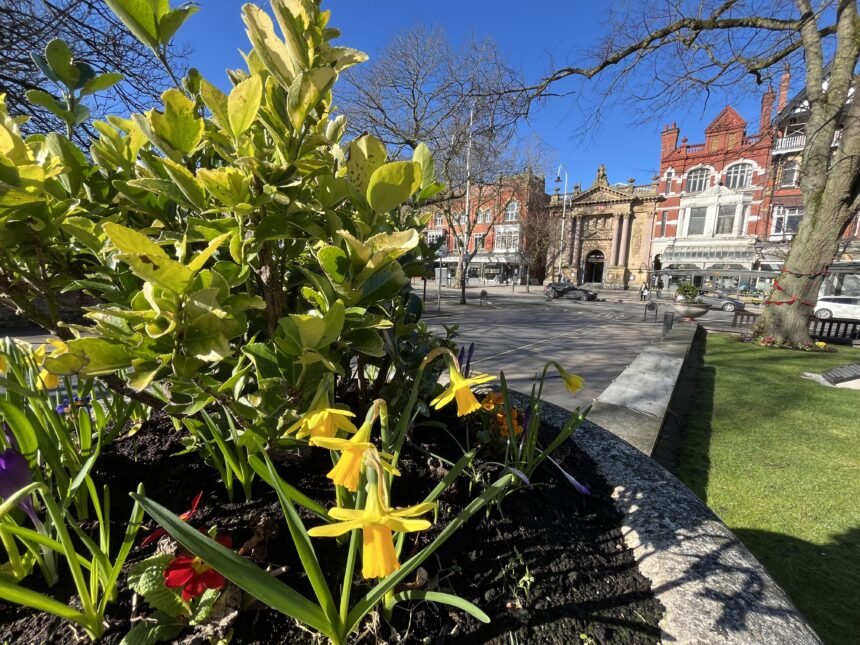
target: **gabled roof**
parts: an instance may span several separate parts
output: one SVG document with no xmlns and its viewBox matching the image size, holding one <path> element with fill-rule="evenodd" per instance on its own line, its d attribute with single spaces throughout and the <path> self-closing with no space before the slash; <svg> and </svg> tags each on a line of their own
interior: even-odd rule
<svg viewBox="0 0 860 645">
<path fill-rule="evenodd" d="M 730 106 L 726 106 L 705 130 L 706 135 L 717 132 L 735 130 L 743 130 L 746 126 L 746 121 Z"/>
</svg>

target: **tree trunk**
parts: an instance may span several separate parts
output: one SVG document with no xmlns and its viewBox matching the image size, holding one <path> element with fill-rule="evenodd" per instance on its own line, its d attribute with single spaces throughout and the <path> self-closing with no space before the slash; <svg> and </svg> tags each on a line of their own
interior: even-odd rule
<svg viewBox="0 0 860 645">
<path fill-rule="evenodd" d="M 455 277 L 455 283 L 460 287 L 460 297 L 459 304 L 463 305 L 467 304 L 466 299 L 466 280 L 467 278 L 466 273 L 465 256 L 461 253 L 459 257 Z"/>
<path fill-rule="evenodd" d="M 812 314 L 825 273 L 838 252 L 842 233 L 853 215 L 841 200 L 830 198 L 826 194 L 817 204 L 814 199 L 804 198 L 806 209 L 797 233 L 792 242 L 781 273 L 774 282 L 774 286 L 765 302 L 766 308 L 752 331 L 757 336 L 774 336 L 777 345 L 786 343 L 796 347 L 811 344 L 812 340 L 809 334 L 809 319 Z"/>
</svg>

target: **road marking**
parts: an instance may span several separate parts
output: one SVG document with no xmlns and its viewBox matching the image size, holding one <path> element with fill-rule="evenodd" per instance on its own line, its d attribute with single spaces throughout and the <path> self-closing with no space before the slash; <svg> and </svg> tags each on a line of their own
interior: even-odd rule
<svg viewBox="0 0 860 645">
<path fill-rule="evenodd" d="M 525 349 L 535 346 L 544 344 L 560 338 L 571 336 L 596 325 L 590 324 L 591 325 L 586 325 L 575 330 L 561 334 L 539 341 L 534 342 L 486 357 L 472 362 L 472 364 L 476 364 Z"/>
</svg>

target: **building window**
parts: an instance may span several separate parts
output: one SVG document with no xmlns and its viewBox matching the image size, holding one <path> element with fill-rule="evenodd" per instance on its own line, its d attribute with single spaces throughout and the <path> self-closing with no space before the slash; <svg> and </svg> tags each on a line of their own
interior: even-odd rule
<svg viewBox="0 0 860 645">
<path fill-rule="evenodd" d="M 673 169 L 666 172 L 666 186 L 665 191 L 667 194 L 673 192 L 674 173 Z"/>
<path fill-rule="evenodd" d="M 710 171 L 706 168 L 699 168 L 692 171 L 687 174 L 686 186 L 685 190 L 689 193 L 698 193 L 704 191 L 707 187 L 710 176 Z"/>
<path fill-rule="evenodd" d="M 511 222 L 518 221 L 519 215 L 519 202 L 513 199 L 507 206 L 505 212 L 505 222 Z"/>
<path fill-rule="evenodd" d="M 516 229 L 501 229 L 496 231 L 494 238 L 494 250 L 509 251 L 517 250 L 519 246 L 519 231 Z"/>
<path fill-rule="evenodd" d="M 703 235 L 704 233 L 707 208 L 703 207 L 689 208 L 689 219 L 687 231 L 687 235 Z"/>
<path fill-rule="evenodd" d="M 668 212 L 664 210 L 661 213 L 657 223 L 658 225 L 658 229 L 656 237 L 666 237 L 666 228 L 668 217 Z"/>
<path fill-rule="evenodd" d="M 725 185 L 730 189 L 741 189 L 749 187 L 752 182 L 752 165 L 747 163 L 732 165 L 726 173 Z"/>
<path fill-rule="evenodd" d="M 467 217 L 465 211 L 461 211 L 453 214 L 453 221 L 455 225 L 462 227 L 467 225 L 468 223 Z"/>
<path fill-rule="evenodd" d="M 442 211 L 438 211 L 434 214 L 433 221 L 433 225 L 436 227 L 442 227 L 444 224 L 444 217 Z"/>
<path fill-rule="evenodd" d="M 484 233 L 476 233 L 474 236 L 474 248 L 477 250 L 483 250 L 485 242 L 486 234 Z"/>
<path fill-rule="evenodd" d="M 802 208 L 793 207 L 789 208 L 782 206 L 776 206 L 774 209 L 773 226 L 772 235 L 780 237 L 792 237 L 797 231 L 803 212 Z"/>
<path fill-rule="evenodd" d="M 736 215 L 736 206 L 732 205 L 725 205 L 719 207 L 716 225 L 715 233 L 724 235 L 728 234 L 732 234 L 734 227 Z"/>
<path fill-rule="evenodd" d="M 445 237 L 445 230 L 427 230 L 427 242 L 432 245 L 436 244 L 441 238 Z"/>
<path fill-rule="evenodd" d="M 798 162 L 795 160 L 787 161 L 783 166 L 780 181 L 780 187 L 793 187 L 797 185 L 799 166 Z"/>
<path fill-rule="evenodd" d="M 483 208 L 477 210 L 476 223 L 491 224 L 493 219 L 492 212 L 490 208 Z"/>
</svg>

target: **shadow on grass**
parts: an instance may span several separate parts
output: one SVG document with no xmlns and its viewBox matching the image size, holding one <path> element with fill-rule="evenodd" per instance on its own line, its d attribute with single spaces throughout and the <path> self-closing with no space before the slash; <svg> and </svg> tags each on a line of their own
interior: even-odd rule
<svg viewBox="0 0 860 645">
<path fill-rule="evenodd" d="M 860 634 L 860 545 L 860 528 L 855 528 L 834 537 L 830 543 L 822 545 L 811 543 L 788 535 L 753 529 L 733 529 L 734 533 L 762 563 L 777 582 L 788 594 L 828 645 L 855 645 Z"/>
</svg>

